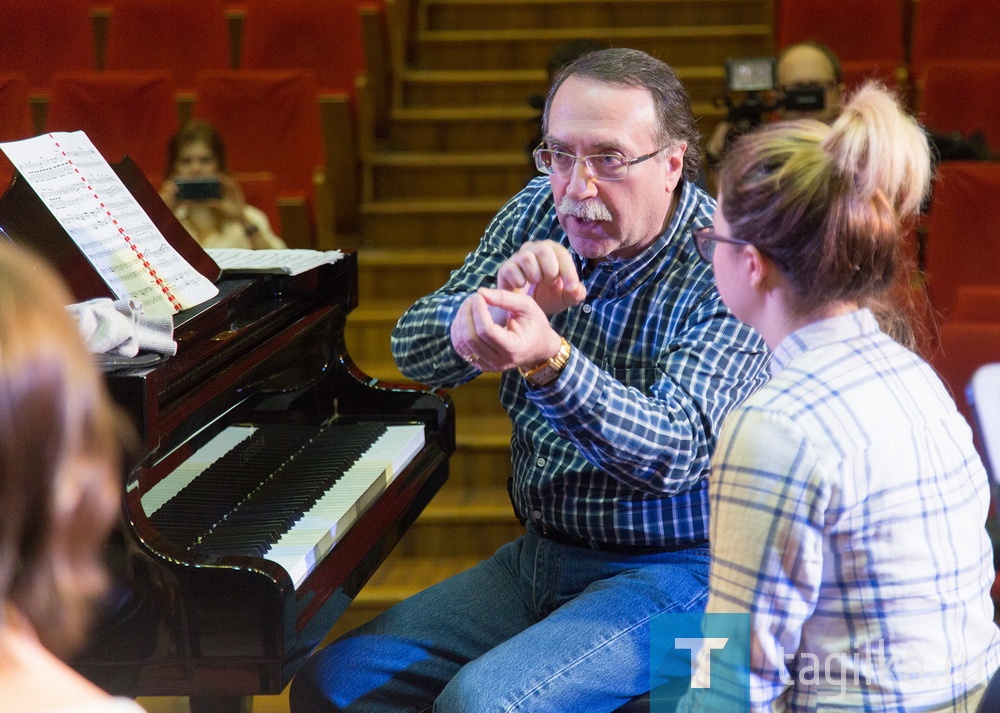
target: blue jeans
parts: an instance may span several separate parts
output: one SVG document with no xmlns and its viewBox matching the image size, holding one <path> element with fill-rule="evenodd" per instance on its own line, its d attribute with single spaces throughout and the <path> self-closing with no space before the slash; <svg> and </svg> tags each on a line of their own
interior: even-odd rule
<svg viewBox="0 0 1000 713">
<path fill-rule="evenodd" d="M 526 535 L 504 546 L 489 559 L 402 602 L 313 655 L 291 684 L 290 699 L 292 713 L 430 711 L 438 713 L 540 711 L 573 713 L 611 711 L 649 690 L 650 619 L 661 612 L 702 612 L 707 599 L 709 552 L 707 545 L 674 552 L 631 556 L 562 545 L 540 537 L 530 527 Z"/>
</svg>

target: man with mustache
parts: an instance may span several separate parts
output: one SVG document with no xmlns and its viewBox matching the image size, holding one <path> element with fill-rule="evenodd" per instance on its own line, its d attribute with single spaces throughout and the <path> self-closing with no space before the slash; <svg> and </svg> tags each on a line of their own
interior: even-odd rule
<svg viewBox="0 0 1000 713">
<path fill-rule="evenodd" d="M 550 88 L 543 120 L 543 141 L 534 154 L 541 172 L 494 217 L 479 245 L 441 289 L 417 301 L 400 319 L 392 336 L 393 353 L 404 375 L 427 384 L 453 388 L 487 371 L 503 372 L 500 397 L 513 422 L 511 501 L 527 532 L 478 565 L 412 597 L 314 655 L 291 686 L 292 711 L 611 711 L 649 690 L 650 619 L 663 612 L 699 612 L 706 605 L 708 572 L 706 477 L 718 427 L 728 411 L 762 384 L 768 354 L 761 339 L 735 319 L 721 302 L 710 271 L 692 250 L 691 229 L 711 224 L 715 202 L 694 184 L 701 156 L 689 99 L 669 66 L 641 51 L 611 48 L 584 55 L 564 70 Z"/>
</svg>

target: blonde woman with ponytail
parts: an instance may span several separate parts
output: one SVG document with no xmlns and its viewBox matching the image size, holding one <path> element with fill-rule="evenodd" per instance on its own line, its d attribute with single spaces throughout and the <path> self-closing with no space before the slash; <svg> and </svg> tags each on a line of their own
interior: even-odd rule
<svg viewBox="0 0 1000 713">
<path fill-rule="evenodd" d="M 986 472 L 973 447 L 971 431 L 935 372 L 901 341 L 907 330 L 886 334 L 875 315 L 896 317 L 884 324 L 906 325 L 885 296 L 907 268 L 901 238 L 920 208 L 931 181 L 930 154 L 925 133 L 881 85 L 865 85 L 831 126 L 807 120 L 769 125 L 740 139 L 721 167 L 714 226 L 694 233 L 699 255 L 712 263 L 722 299 L 737 317 L 757 329 L 773 352 L 770 381 L 727 417 L 711 464 L 710 489 L 712 559 L 708 613 L 743 613 L 749 621 L 749 641 L 744 641 L 748 662 L 712 667 L 705 648 L 694 679 L 712 681 L 706 689 L 695 686 L 682 703 L 681 710 L 822 711 L 974 711 L 1000 661 L 1000 642 L 989 591 L 994 576 L 991 546 L 984 527 L 989 497 Z"/>
</svg>

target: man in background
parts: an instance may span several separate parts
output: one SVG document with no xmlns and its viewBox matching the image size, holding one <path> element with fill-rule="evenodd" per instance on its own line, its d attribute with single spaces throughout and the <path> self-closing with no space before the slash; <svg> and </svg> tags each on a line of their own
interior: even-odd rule
<svg viewBox="0 0 1000 713">
<path fill-rule="evenodd" d="M 830 123 L 841 111 L 845 87 L 839 59 L 835 53 L 822 43 L 806 41 L 788 46 L 778 57 L 776 72 L 777 84 L 776 89 L 779 100 L 790 91 L 819 88 L 823 89 L 823 105 L 819 110 L 806 112 L 786 109 L 780 100 L 772 118 L 780 120 L 788 119 L 811 118 Z M 728 147 L 745 129 L 737 129 L 731 121 L 722 121 L 715 129 L 706 146 L 706 153 L 709 165 L 714 166 L 722 159 Z"/>
</svg>

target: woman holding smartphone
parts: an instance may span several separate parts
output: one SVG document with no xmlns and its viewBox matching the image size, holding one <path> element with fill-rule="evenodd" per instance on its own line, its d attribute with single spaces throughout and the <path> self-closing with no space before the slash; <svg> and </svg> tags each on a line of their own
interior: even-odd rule
<svg viewBox="0 0 1000 713">
<path fill-rule="evenodd" d="M 246 203 L 241 188 L 235 179 L 227 173 L 224 144 L 215 128 L 206 121 L 192 121 L 172 138 L 169 148 L 168 171 L 171 177 L 164 184 L 160 192 L 162 198 L 193 237 L 205 248 L 286 248 L 284 241 L 274 233 L 265 214 L 260 210 Z"/>
</svg>

